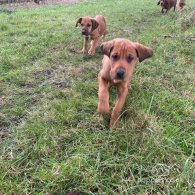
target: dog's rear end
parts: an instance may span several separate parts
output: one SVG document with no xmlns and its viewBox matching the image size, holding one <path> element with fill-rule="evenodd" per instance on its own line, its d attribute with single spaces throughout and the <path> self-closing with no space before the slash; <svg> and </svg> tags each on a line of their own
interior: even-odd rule
<svg viewBox="0 0 195 195">
<path fill-rule="evenodd" d="M 99 35 L 102 36 L 103 36 L 103 39 L 105 37 L 106 33 L 106 21 L 104 17 L 100 15 L 97 15 L 97 17 L 96 15 L 94 19 L 99 23 L 99 30 L 98 28 L 99 32 Z"/>
</svg>

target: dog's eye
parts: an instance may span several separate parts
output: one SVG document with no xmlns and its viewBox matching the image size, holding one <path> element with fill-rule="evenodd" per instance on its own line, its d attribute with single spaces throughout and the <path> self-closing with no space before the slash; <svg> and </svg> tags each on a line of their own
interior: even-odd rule
<svg viewBox="0 0 195 195">
<path fill-rule="evenodd" d="M 81 25 L 82 26 L 83 26 L 82 22 Z"/>
<path fill-rule="evenodd" d="M 133 59 L 133 58 L 130 54 L 127 58 L 128 63 L 131 63 Z"/>
<path fill-rule="evenodd" d="M 113 60 L 118 60 L 119 58 L 120 57 L 116 54 L 113 54 L 112 57 Z"/>
<path fill-rule="evenodd" d="M 87 27 L 90 27 L 91 25 L 92 24 L 87 24 Z"/>
</svg>

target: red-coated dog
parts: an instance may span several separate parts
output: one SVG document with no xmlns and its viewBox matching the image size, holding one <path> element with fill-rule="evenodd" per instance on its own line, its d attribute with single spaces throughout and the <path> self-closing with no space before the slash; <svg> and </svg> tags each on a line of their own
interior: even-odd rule
<svg viewBox="0 0 195 195">
<path fill-rule="evenodd" d="M 84 55 L 87 51 L 88 45 L 88 41 L 89 37 L 91 38 L 92 42 L 91 48 L 89 49 L 88 53 L 93 56 L 95 54 L 95 50 L 98 44 L 100 37 L 104 38 L 106 34 L 106 21 L 104 17 L 100 15 L 98 15 L 94 18 L 88 17 L 87 16 L 85 17 L 79 18 L 77 22 L 76 23 L 76 27 L 80 24 L 82 32 L 82 34 L 84 37 L 84 43 L 82 51 Z"/>
<path fill-rule="evenodd" d="M 104 114 L 109 113 L 109 85 L 115 85 L 118 89 L 118 97 L 116 103 L 114 107 L 111 116 L 110 125 L 111 129 L 116 123 L 119 117 L 125 101 L 128 91 L 128 86 L 131 80 L 133 72 L 137 59 L 141 62 L 147 58 L 152 57 L 153 53 L 152 49 L 145 46 L 141 44 L 133 42 L 129 40 L 121 38 L 118 38 L 101 44 L 101 49 L 104 55 L 102 62 L 102 68 L 99 74 L 98 79 L 99 88 L 98 93 L 99 98 L 98 109 L 97 109 L 99 113 Z"/>
</svg>

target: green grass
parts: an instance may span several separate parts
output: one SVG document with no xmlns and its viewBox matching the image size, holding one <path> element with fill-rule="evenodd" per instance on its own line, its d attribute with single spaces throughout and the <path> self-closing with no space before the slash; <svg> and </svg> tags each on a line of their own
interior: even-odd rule
<svg viewBox="0 0 195 195">
<path fill-rule="evenodd" d="M 169 12 L 167 16 L 162 15 L 155 1 L 139 0 L 126 1 L 122 0 L 93 0 L 83 1 L 77 4 L 69 5 L 41 6 L 35 9 L 20 9 L 13 11 L 0 9 L 0 168 L 0 194 L 65 194 L 69 191 L 74 191 L 80 194 L 134 194 L 139 195 L 152 194 L 177 195 L 181 194 L 190 195 L 195 193 L 195 166 L 194 162 L 195 124 L 194 86 L 195 82 L 195 46 L 193 41 L 189 41 L 188 37 L 195 35 L 195 27 L 189 24 L 185 25 L 186 17 L 195 7 L 193 0 L 188 0 L 188 7 L 180 12 Z M 75 28 L 75 23 L 78 18 L 86 15 L 94 16 L 99 13 L 106 17 L 108 28 L 107 40 L 119 37 L 127 38 L 153 48 L 154 56 L 142 63 L 138 63 L 133 76 L 132 87 L 126 101 L 122 116 L 116 129 L 108 130 L 108 124 L 109 116 L 101 117 L 96 113 L 98 99 L 97 94 L 98 89 L 97 80 L 97 75 L 101 67 L 102 54 L 99 47 L 94 57 L 84 56 L 80 53 L 83 41 L 79 28 Z M 116 96 L 116 90 L 111 87 L 111 106 L 113 106 Z M 165 38 L 166 35 L 178 36 L 175 38 Z"/>
</svg>

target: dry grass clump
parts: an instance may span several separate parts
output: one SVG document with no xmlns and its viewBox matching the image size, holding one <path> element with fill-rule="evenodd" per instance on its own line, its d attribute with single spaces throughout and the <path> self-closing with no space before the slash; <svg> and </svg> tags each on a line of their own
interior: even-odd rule
<svg viewBox="0 0 195 195">
<path fill-rule="evenodd" d="M 179 19 L 179 22 L 181 29 L 185 31 L 186 30 L 191 27 L 195 26 L 195 10 L 191 12 L 187 15 L 186 15 Z"/>
</svg>

